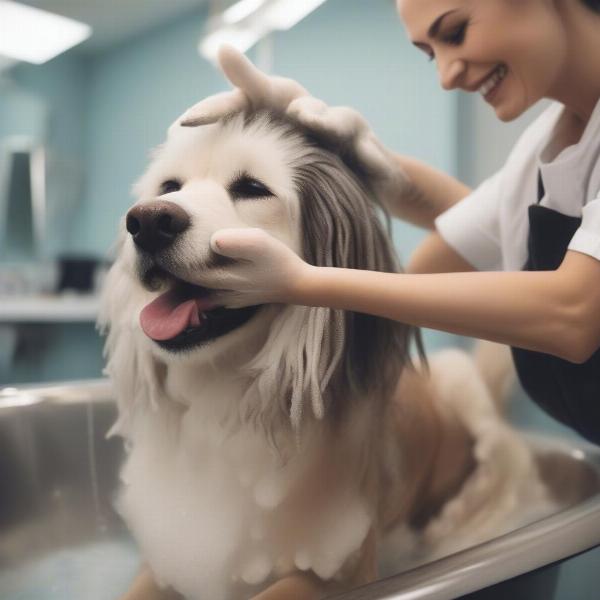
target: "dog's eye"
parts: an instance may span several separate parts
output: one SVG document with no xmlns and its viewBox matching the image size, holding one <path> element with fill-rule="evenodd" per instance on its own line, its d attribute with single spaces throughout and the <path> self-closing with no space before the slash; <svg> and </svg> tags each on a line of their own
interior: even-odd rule
<svg viewBox="0 0 600 600">
<path fill-rule="evenodd" d="M 160 187 L 159 195 L 162 195 L 178 191 L 181 189 L 182 185 L 180 181 L 173 179 L 163 182 Z"/>
<path fill-rule="evenodd" d="M 236 179 L 230 186 L 229 189 L 230 194 L 235 198 L 257 198 L 274 196 L 273 192 L 264 184 L 260 181 L 246 174 L 244 174 Z"/>
</svg>

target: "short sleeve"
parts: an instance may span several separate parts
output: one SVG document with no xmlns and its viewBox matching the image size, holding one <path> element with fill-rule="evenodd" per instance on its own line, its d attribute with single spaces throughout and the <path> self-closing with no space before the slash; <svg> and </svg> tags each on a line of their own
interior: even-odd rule
<svg viewBox="0 0 600 600">
<path fill-rule="evenodd" d="M 502 256 L 500 238 L 499 214 L 501 170 L 493 176 L 485 181 L 464 199 L 439 216 L 435 221 L 436 229 L 444 240 L 477 270 L 483 271 L 502 270 Z"/>
<path fill-rule="evenodd" d="M 598 197 L 585 205 L 582 210 L 582 222 L 580 227 L 571 240 L 568 249 L 587 254 L 600 261 L 600 191 Z"/>
</svg>

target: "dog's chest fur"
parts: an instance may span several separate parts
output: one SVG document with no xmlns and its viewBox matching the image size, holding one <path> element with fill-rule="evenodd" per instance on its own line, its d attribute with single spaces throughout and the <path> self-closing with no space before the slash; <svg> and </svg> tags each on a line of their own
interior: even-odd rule
<svg viewBox="0 0 600 600">
<path fill-rule="evenodd" d="M 297 569 L 312 570 L 323 579 L 336 578 L 356 557 L 372 523 L 369 506 L 360 489 L 356 469 L 362 458 L 358 432 L 332 440 L 319 426 L 306 436 L 298 450 L 293 439 L 288 440 L 291 457 L 282 462 L 260 433 L 248 426 L 231 433 L 220 424 L 217 406 L 235 401 L 235 385 L 222 389 L 226 397 L 215 397 L 215 389 L 205 388 L 183 412 L 176 412 L 167 407 L 137 415 L 131 437 L 132 446 L 122 474 L 124 485 L 118 505 L 159 581 L 172 585 L 190 599 L 224 599 L 246 598 L 271 580 Z"/>
</svg>

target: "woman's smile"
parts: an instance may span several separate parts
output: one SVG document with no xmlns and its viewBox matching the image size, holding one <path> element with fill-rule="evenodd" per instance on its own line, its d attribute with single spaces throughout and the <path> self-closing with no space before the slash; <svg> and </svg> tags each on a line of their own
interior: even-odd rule
<svg viewBox="0 0 600 600">
<path fill-rule="evenodd" d="M 498 92 L 504 80 L 508 73 L 508 68 L 504 65 L 499 65 L 478 89 L 479 92 L 488 103 L 492 103 Z"/>
</svg>

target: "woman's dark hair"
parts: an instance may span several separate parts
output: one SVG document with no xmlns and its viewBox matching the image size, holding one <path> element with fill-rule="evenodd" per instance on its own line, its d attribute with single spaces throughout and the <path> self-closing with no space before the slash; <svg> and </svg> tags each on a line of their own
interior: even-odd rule
<svg viewBox="0 0 600 600">
<path fill-rule="evenodd" d="M 583 4 L 587 6 L 590 9 L 595 12 L 600 13 L 600 0 L 582 0 Z"/>
</svg>

